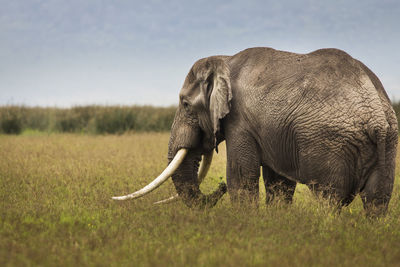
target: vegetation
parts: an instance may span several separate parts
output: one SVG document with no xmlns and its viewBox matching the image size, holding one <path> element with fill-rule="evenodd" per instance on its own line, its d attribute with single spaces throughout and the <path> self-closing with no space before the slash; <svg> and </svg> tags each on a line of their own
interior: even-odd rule
<svg viewBox="0 0 400 267">
<path fill-rule="evenodd" d="M 66 133 L 115 134 L 119 134 L 132 131 L 138 132 L 149 131 L 169 131 L 176 111 L 176 107 L 160 108 L 162 107 L 140 106 L 79 106 L 71 108 L 49 108 L 16 106 L 0 107 L 0 133 L 11 134 L 19 134 L 25 131 L 58 132 Z"/>
<path fill-rule="evenodd" d="M 147 106 L 78 106 L 71 108 L 49 108 L 16 106 L 4 106 L 0 108 L 0 133 L 9 134 L 20 134 L 26 131 L 30 132 L 35 131 L 54 133 L 79 133 L 102 134 L 121 134 L 127 132 L 169 131 L 176 111 L 176 107 L 170 107 L 166 108 Z M 397 101 L 392 104 L 399 119 L 400 117 L 400 101 Z"/>
<path fill-rule="evenodd" d="M 297 186 L 293 205 L 288 205 L 279 201 L 269 206 L 233 208 L 227 194 L 214 209 L 203 211 L 189 210 L 180 202 L 154 207 L 153 202 L 170 196 L 176 192 L 171 181 L 146 197 L 134 201 L 116 202 L 111 200 L 110 196 L 128 193 L 145 185 L 160 173 L 166 165 L 167 146 L 169 134 L 160 132 L 169 131 L 177 107 L 164 108 L 115 106 L 111 107 L 95 106 L 74 107 L 69 109 L 14 106 L 0 107 L 0 167 L 0 266 L 28 266 L 32 265 L 49 266 L 65 265 L 134 266 L 221 266 L 262 266 L 269 265 L 290 266 L 307 265 L 380 266 L 397 265 L 400 260 L 400 192 L 399 171 L 396 172 L 396 182 L 389 212 L 386 217 L 373 220 L 366 218 L 359 197 L 339 214 L 327 202 L 312 195 L 306 186 Z M 221 145 L 219 154 L 215 157 L 207 178 L 202 185 L 203 193 L 211 192 L 217 185 L 221 177 L 225 177 L 225 148 Z M 260 182 L 261 194 L 260 204 L 265 201 L 262 178 Z M 400 119 L 400 102 L 394 102 L 393 106 Z M 70 133 L 89 133 L 89 135 L 79 135 Z"/>
<path fill-rule="evenodd" d="M 400 101 L 395 101 L 392 103 L 394 110 L 395 110 L 398 122 L 398 125 L 400 125 Z"/>
<path fill-rule="evenodd" d="M 175 193 L 172 181 L 168 182 L 144 198 L 131 201 L 117 202 L 109 198 L 114 195 L 128 193 L 145 185 L 160 173 L 166 165 L 168 133 L 140 133 L 119 135 L 44 134 L 30 131 L 20 135 L 0 135 L 0 266 L 80 266 L 84 265 L 107 266 L 313 266 L 397 266 L 400 261 L 400 194 L 399 171 L 396 172 L 396 182 L 389 212 L 386 217 L 373 220 L 365 218 L 359 197 L 339 214 L 324 201 L 313 196 L 305 186 L 297 186 L 293 205 L 277 202 L 269 206 L 233 208 L 226 194 L 214 209 L 203 211 L 189 210 L 180 202 L 159 206 L 151 204 Z M 203 192 L 211 192 L 217 185 L 221 176 L 225 177 L 225 148 L 221 143 L 219 153 L 215 157 L 208 176 L 202 185 Z M 261 204 L 266 197 L 261 183 Z"/>
</svg>

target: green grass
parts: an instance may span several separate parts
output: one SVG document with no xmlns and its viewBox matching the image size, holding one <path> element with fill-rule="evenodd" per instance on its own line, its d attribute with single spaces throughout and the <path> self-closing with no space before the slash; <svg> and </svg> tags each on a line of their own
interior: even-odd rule
<svg viewBox="0 0 400 267">
<path fill-rule="evenodd" d="M 386 217 L 375 220 L 365 218 L 359 197 L 339 214 L 325 201 L 315 198 L 305 186 L 298 186 L 293 205 L 287 205 L 279 202 L 267 207 L 262 204 L 265 198 L 262 182 L 261 208 L 232 208 L 227 194 L 213 210 L 201 211 L 189 210 L 180 202 L 154 207 L 153 202 L 175 193 L 171 180 L 143 199 L 121 202 L 111 201 L 110 196 L 133 192 L 145 185 L 160 173 L 166 165 L 166 153 L 169 134 L 161 133 L 99 136 L 95 135 L 57 134 L 46 135 L 29 132 L 19 136 L 0 135 L 0 266 L 79 266 L 83 265 L 112 266 L 304 266 L 312 265 L 317 266 L 398 266 L 400 262 L 400 201 L 399 172 L 396 173 L 396 183 L 389 211 Z M 209 175 L 202 186 L 203 192 L 210 192 L 217 186 L 220 176 L 225 177 L 225 151 L 222 143 L 220 152 L 214 159 Z"/>
</svg>

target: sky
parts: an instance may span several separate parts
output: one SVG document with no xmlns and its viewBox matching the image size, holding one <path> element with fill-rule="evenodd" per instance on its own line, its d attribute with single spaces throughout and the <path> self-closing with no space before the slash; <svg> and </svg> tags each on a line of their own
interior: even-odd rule
<svg viewBox="0 0 400 267">
<path fill-rule="evenodd" d="M 180 1 L 176 0 L 160 1 L 48 0 L 0 0 L 0 105 L 56 106 L 65 107 L 94 104 L 103 105 L 148 105 L 167 106 L 178 104 L 178 95 L 186 75 L 194 62 L 201 58 L 214 55 L 231 55 L 250 47 L 263 46 L 299 53 L 307 53 L 320 48 L 332 47 L 342 49 L 368 66 L 380 78 L 390 98 L 400 100 L 400 0 L 365 0 L 361 1 L 347 0 L 326 1 L 320 0 L 296 1 L 281 0 L 277 1 L 248 0 L 244 1 Z"/>
</svg>

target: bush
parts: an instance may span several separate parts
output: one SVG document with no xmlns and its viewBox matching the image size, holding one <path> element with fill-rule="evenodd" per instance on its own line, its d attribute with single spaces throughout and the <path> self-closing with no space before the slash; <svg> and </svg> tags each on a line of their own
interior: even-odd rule
<svg viewBox="0 0 400 267">
<path fill-rule="evenodd" d="M 8 107 L 0 113 L 0 125 L 1 129 L 0 131 L 7 134 L 20 134 L 22 131 L 23 126 L 22 117 L 22 113 L 18 107 Z"/>
<path fill-rule="evenodd" d="M 93 106 L 79 106 L 71 108 L 46 108 L 38 107 L 8 106 L 0 107 L 0 132 L 7 134 L 19 134 L 25 130 L 29 130 L 45 132 L 59 132 L 82 133 L 105 134 L 120 134 L 131 131 L 138 132 L 158 132 L 169 131 L 174 118 L 176 107 L 170 107 L 134 106 Z M 400 101 L 393 101 L 393 107 L 395 111 L 400 125 Z"/>
<path fill-rule="evenodd" d="M 176 109 L 176 107 L 160 108 L 162 107 L 142 106 L 79 106 L 71 108 L 53 108 L 6 106 L 0 108 L 0 118 L 1 132 L 8 134 L 18 134 L 25 130 L 56 132 L 84 133 L 107 134 L 121 134 L 125 132 L 134 131 L 139 132 L 152 131 L 161 132 L 170 130 Z"/>
<path fill-rule="evenodd" d="M 397 102 L 393 102 L 392 104 L 396 114 L 398 122 L 398 125 L 400 125 L 400 101 L 395 101 Z"/>
<path fill-rule="evenodd" d="M 130 109 L 126 108 L 120 108 L 116 109 L 114 108 L 109 108 L 107 109 L 99 110 L 95 118 L 95 122 L 96 132 L 101 134 L 105 133 L 109 133 L 113 134 L 118 133 L 122 133 L 127 131 L 140 130 L 135 127 L 136 126 L 137 114 Z"/>
</svg>

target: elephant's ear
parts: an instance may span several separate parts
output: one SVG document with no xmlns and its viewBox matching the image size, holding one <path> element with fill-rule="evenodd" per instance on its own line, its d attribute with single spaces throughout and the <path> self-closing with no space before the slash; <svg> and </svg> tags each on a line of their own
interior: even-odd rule
<svg viewBox="0 0 400 267">
<path fill-rule="evenodd" d="M 213 74 L 213 88 L 210 97 L 210 104 L 209 106 L 210 110 L 210 114 L 213 126 L 214 134 L 216 137 L 220 133 L 221 127 L 220 123 L 223 118 L 229 113 L 231 104 L 232 94 L 230 79 L 230 71 L 228 66 L 223 59 L 219 58 L 215 58 L 213 64 L 214 69 Z"/>
</svg>

